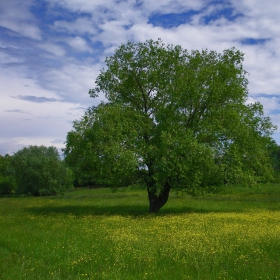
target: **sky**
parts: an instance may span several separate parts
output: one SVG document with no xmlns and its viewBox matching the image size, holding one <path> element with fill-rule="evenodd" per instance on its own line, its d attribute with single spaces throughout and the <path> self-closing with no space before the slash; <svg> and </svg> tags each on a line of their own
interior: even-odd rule
<svg viewBox="0 0 280 280">
<path fill-rule="evenodd" d="M 248 102 L 262 102 L 265 114 L 270 117 L 273 123 L 279 127 L 273 136 L 280 145 L 280 1 L 277 0 L 140 0 L 0 0 L 0 155 L 12 154 L 26 146 L 35 145 L 56 146 L 60 151 L 64 146 L 67 134 L 72 128 L 73 121 L 79 119 L 88 107 L 99 104 L 105 98 L 101 96 L 95 99 L 89 97 L 88 90 L 95 87 L 95 80 L 101 69 L 105 67 L 104 61 L 106 57 L 112 55 L 119 45 L 128 41 L 143 42 L 148 39 L 160 39 L 167 44 L 180 45 L 189 51 L 206 49 L 221 52 L 226 49 L 235 47 L 245 54 L 244 67 L 249 73 L 249 95 Z"/>
</svg>

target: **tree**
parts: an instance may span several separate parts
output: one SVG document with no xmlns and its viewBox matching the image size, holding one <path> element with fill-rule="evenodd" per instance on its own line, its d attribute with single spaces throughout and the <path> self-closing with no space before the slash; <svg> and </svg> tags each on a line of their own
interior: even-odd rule
<svg viewBox="0 0 280 280">
<path fill-rule="evenodd" d="M 234 48 L 226 50 L 222 53 L 206 50 L 189 52 L 180 46 L 166 45 L 160 40 L 150 40 L 143 43 L 129 42 L 120 46 L 112 56 L 105 58 L 107 68 L 102 70 L 96 80 L 96 87 L 88 92 L 92 98 L 102 94 L 106 96 L 107 102 L 88 109 L 82 119 L 74 122 L 74 128 L 67 136 L 66 147 L 64 151 L 67 163 L 86 173 L 98 183 L 115 188 L 141 182 L 146 184 L 148 195 L 150 212 L 157 212 L 167 201 L 171 188 L 195 194 L 211 191 L 213 186 L 223 184 L 251 184 L 272 179 L 272 170 L 266 147 L 275 128 L 271 123 L 269 118 L 263 116 L 263 109 L 260 103 L 247 104 L 248 89 L 247 72 L 242 68 L 243 54 Z"/>
<path fill-rule="evenodd" d="M 280 182 L 280 147 L 273 139 L 268 147 L 268 150 L 271 158 L 272 164 L 275 174 L 275 182 Z"/>
<path fill-rule="evenodd" d="M 3 195 L 9 194 L 16 191 L 16 185 L 15 180 L 11 175 L 9 171 L 9 165 L 11 161 L 12 157 L 7 154 L 5 156 L 1 156 L 0 154 L 0 194 Z"/>
<path fill-rule="evenodd" d="M 55 147 L 35 146 L 29 146 L 28 148 L 24 148 L 15 153 L 11 162 L 10 167 L 17 184 L 19 193 L 30 193 L 35 196 L 44 195 L 54 195 L 71 187 L 73 179 L 71 172 L 60 159 L 58 151 Z"/>
</svg>

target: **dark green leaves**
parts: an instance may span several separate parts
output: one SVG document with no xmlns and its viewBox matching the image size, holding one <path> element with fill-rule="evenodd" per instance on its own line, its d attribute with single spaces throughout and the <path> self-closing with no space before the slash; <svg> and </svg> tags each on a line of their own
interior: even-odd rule
<svg viewBox="0 0 280 280">
<path fill-rule="evenodd" d="M 29 146 L 28 148 L 24 148 L 16 153 L 15 154 L 12 159 L 10 165 L 11 172 L 17 183 L 19 193 L 38 195 L 54 195 L 62 191 L 71 187 L 73 178 L 71 172 L 60 159 L 57 149 L 55 147 L 35 146 Z"/>
</svg>

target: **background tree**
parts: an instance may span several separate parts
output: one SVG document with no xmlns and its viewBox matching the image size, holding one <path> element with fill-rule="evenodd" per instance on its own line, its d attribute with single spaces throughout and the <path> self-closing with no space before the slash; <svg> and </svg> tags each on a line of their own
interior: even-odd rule
<svg viewBox="0 0 280 280">
<path fill-rule="evenodd" d="M 96 107 L 89 108 L 81 120 L 74 122 L 74 130 L 68 133 L 65 152 L 67 163 L 85 172 L 98 183 L 115 188 L 141 182 L 146 184 L 150 206 L 148 211 L 156 212 L 167 202 L 170 189 L 174 188 L 193 194 L 211 191 L 213 185 L 227 184 L 251 184 L 272 179 L 272 169 L 266 147 L 270 141 L 270 136 L 275 128 L 271 123 L 269 118 L 264 117 L 262 106 L 258 103 L 246 105 L 248 95 L 246 73 L 242 66 L 243 54 L 234 48 L 226 50 L 222 53 L 206 50 L 189 52 L 180 46 L 166 45 L 160 40 L 156 41 L 149 40 L 143 43 L 135 43 L 129 42 L 120 46 L 111 57 L 106 58 L 107 68 L 101 71 L 96 81 L 96 87 L 89 92 L 92 98 L 104 93 L 108 101 Z"/>
<path fill-rule="evenodd" d="M 274 170 L 275 176 L 275 182 L 280 182 L 280 147 L 273 139 L 268 147 L 268 150 L 271 158 L 272 164 Z"/>
<path fill-rule="evenodd" d="M 17 186 L 16 185 L 15 179 L 11 176 L 11 174 L 9 171 L 9 165 L 11 161 L 12 157 L 7 154 L 5 156 L 1 156 L 0 154 L 0 194 L 5 195 L 5 194 L 9 194 L 15 192 Z"/>
<path fill-rule="evenodd" d="M 55 195 L 60 192 L 72 187 L 72 182 L 73 178 L 71 170 L 65 166 L 64 162 L 60 161 L 59 153 L 55 147 L 35 146 L 29 146 L 28 148 L 24 148 L 16 153 L 14 155 L 10 164 L 11 170 L 18 186 L 18 193 L 30 193 L 33 195 Z"/>
</svg>

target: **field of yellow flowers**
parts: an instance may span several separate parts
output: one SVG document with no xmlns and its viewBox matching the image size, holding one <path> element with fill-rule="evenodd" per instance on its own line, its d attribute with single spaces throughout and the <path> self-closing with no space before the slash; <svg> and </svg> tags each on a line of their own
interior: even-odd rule
<svg viewBox="0 0 280 280">
<path fill-rule="evenodd" d="M 137 279 L 224 279 L 228 280 L 233 279 L 280 279 L 280 186 L 270 185 L 256 189 L 228 188 L 225 192 L 196 198 L 172 193 L 167 205 L 156 215 L 147 214 L 147 198 L 145 190 L 130 188 L 114 193 L 107 189 L 88 190 L 84 189 L 73 191 L 59 197 L 0 197 L 0 279 Z"/>
</svg>

